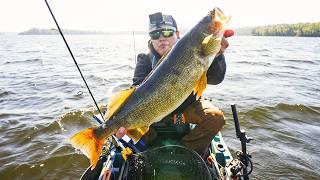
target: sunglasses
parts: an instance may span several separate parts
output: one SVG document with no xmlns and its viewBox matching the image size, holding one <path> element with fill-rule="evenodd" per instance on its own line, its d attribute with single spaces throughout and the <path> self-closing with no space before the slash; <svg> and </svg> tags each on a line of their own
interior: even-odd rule
<svg viewBox="0 0 320 180">
<path fill-rule="evenodd" d="M 161 33 L 164 38 L 172 37 L 173 36 L 175 31 L 173 30 L 158 30 L 156 31 L 150 32 L 149 34 L 151 38 L 151 39 L 156 40 L 160 38 L 160 35 Z"/>
</svg>

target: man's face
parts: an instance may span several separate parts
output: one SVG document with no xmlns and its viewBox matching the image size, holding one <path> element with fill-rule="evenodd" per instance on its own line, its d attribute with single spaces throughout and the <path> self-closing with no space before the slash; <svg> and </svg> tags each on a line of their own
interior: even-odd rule
<svg viewBox="0 0 320 180">
<path fill-rule="evenodd" d="M 160 31 L 155 31 L 150 33 L 151 38 L 153 36 L 151 39 L 152 44 L 157 53 L 161 56 L 163 55 L 172 48 L 172 47 L 177 41 L 179 36 L 179 32 L 177 32 L 170 30 L 158 30 Z"/>
</svg>

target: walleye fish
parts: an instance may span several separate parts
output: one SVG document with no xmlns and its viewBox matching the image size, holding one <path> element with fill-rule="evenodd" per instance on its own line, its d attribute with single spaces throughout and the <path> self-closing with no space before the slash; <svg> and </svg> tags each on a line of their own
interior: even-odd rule
<svg viewBox="0 0 320 180">
<path fill-rule="evenodd" d="M 87 129 L 76 134 L 70 139 L 73 146 L 83 151 L 90 159 L 92 167 L 95 167 L 101 152 L 102 147 L 106 139 L 117 132 L 120 127 L 124 127 L 128 130 L 127 133 L 136 143 L 148 130 L 150 125 L 159 121 L 169 114 L 185 101 L 192 92 L 200 97 L 207 84 L 206 72 L 220 49 L 221 45 L 221 39 L 223 35 L 225 25 L 229 22 L 229 17 L 225 16 L 219 8 L 215 8 L 176 43 L 169 53 L 163 58 L 161 63 L 149 75 L 140 86 L 130 88 L 114 95 L 108 104 L 108 110 L 105 117 L 106 121 L 100 126 Z"/>
</svg>

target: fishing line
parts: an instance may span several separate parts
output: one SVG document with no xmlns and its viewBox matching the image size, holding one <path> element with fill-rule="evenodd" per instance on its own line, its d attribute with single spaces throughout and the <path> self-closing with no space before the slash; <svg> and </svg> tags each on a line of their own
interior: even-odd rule
<svg viewBox="0 0 320 180">
<path fill-rule="evenodd" d="M 60 34 L 64 41 L 65 45 L 66 45 L 69 52 L 79 72 L 89 92 L 89 93 L 91 96 L 94 102 L 94 103 L 100 114 L 102 119 L 104 119 L 104 117 L 101 112 L 93 95 L 80 69 L 76 60 L 75 59 L 73 54 L 64 36 L 52 11 L 47 1 L 48 0 L 44 0 L 47 6 L 54 21 L 58 29 Z"/>
</svg>

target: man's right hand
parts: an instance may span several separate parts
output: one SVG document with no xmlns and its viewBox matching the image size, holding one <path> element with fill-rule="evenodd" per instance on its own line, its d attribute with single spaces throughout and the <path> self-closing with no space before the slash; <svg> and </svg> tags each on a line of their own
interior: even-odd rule
<svg viewBox="0 0 320 180">
<path fill-rule="evenodd" d="M 226 38 L 223 37 L 221 41 L 221 46 L 220 51 L 216 54 L 219 55 L 223 54 L 228 47 L 229 45 L 229 43 Z"/>
</svg>

